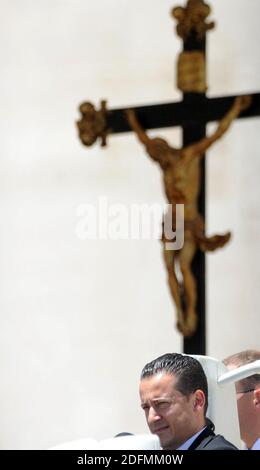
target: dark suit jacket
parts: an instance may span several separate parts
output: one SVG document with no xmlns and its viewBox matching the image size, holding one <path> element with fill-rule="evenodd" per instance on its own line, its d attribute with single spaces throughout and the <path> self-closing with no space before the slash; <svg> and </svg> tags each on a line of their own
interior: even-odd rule
<svg viewBox="0 0 260 470">
<path fill-rule="evenodd" d="M 191 445 L 188 450 L 239 450 L 232 444 L 228 441 L 221 435 L 216 435 L 213 430 L 212 426 L 208 426 L 195 440 Z"/>
</svg>

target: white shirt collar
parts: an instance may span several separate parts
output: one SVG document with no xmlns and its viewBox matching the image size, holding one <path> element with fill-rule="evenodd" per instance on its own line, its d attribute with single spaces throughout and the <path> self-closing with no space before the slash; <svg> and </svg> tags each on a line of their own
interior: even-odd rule
<svg viewBox="0 0 260 470">
<path fill-rule="evenodd" d="M 260 450 L 260 436 L 255 442 L 251 448 L 250 450 Z"/>
<path fill-rule="evenodd" d="M 175 450 L 188 450 L 191 445 L 196 439 L 203 431 L 206 427 L 205 425 L 199 432 L 198 432 L 186 441 L 179 447 Z"/>
</svg>

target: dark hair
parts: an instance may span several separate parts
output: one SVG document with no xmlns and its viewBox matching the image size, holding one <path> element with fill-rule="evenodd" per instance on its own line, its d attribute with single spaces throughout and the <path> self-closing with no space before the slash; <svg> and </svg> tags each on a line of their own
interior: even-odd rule
<svg viewBox="0 0 260 470">
<path fill-rule="evenodd" d="M 223 361 L 226 366 L 232 365 L 236 368 L 253 362 L 260 359 L 260 351 L 251 349 L 248 349 L 232 355 L 227 357 Z M 260 374 L 255 374 L 243 379 L 238 381 L 241 386 L 248 389 L 253 388 L 260 383 Z"/>
<path fill-rule="evenodd" d="M 208 388 L 207 379 L 203 369 L 199 361 L 196 359 L 190 356 L 177 353 L 167 353 L 145 365 L 141 373 L 141 380 L 156 374 L 162 372 L 176 376 L 177 380 L 176 389 L 186 396 L 187 396 L 199 389 L 203 391 L 205 396 L 205 404 L 204 413 L 205 415 L 208 405 Z"/>
</svg>

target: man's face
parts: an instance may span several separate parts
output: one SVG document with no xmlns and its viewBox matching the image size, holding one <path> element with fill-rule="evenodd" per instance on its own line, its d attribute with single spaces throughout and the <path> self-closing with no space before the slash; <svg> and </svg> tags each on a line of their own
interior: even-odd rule
<svg viewBox="0 0 260 470">
<path fill-rule="evenodd" d="M 176 449 L 188 439 L 202 428 L 204 420 L 203 413 L 203 405 L 199 411 L 196 405 L 197 401 L 196 391 L 187 397 L 176 389 L 176 379 L 174 375 L 162 372 L 155 375 L 142 379 L 140 383 L 140 391 L 141 405 L 145 412 L 147 423 L 151 432 L 158 435 L 163 449 Z M 203 392 L 199 391 L 204 397 Z"/>
<path fill-rule="evenodd" d="M 258 429 L 260 436 L 260 408 L 257 404 L 257 394 L 260 398 L 260 387 L 254 389 L 250 389 L 244 385 L 242 380 L 242 382 L 236 382 L 236 389 L 237 403 L 239 422 L 241 439 L 246 443 L 247 447 L 251 447 L 254 443 L 256 439 L 256 429 Z"/>
<path fill-rule="evenodd" d="M 256 418 L 256 412 L 254 404 L 254 391 L 250 389 L 242 380 L 235 383 L 237 403 L 238 416 L 239 420 L 240 434 L 242 440 L 246 443 L 247 447 L 251 447 L 254 442 L 255 438 L 255 430 L 254 425 Z M 240 366 L 238 364 L 231 363 L 226 365 L 228 370 L 233 370 Z"/>
</svg>

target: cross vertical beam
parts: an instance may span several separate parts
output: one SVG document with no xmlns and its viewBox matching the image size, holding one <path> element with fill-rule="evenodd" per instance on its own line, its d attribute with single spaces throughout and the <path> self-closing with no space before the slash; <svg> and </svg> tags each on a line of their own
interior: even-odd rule
<svg viewBox="0 0 260 470">
<path fill-rule="evenodd" d="M 197 302 L 196 309 L 198 317 L 198 324 L 195 334 L 191 337 L 184 337 L 183 342 L 183 353 L 192 354 L 206 355 L 206 281 L 206 265 L 205 254 L 198 249 L 192 263 L 192 271 L 195 277 L 197 284 Z M 182 128 L 182 137 L 183 147 L 200 140 L 206 136 L 206 123 L 185 123 Z M 184 40 L 183 47 L 184 52 L 198 51 L 203 52 L 206 56 L 206 34 L 199 42 L 193 29 L 188 37 Z M 198 203 L 199 212 L 205 221 L 206 203 L 206 186 L 205 175 L 206 173 L 205 158 L 203 158 L 200 163 L 201 181 L 201 186 Z M 198 109 L 205 99 L 205 93 L 187 93 L 183 92 L 183 104 L 190 109 Z"/>
</svg>

